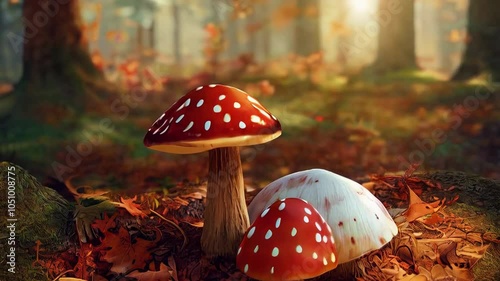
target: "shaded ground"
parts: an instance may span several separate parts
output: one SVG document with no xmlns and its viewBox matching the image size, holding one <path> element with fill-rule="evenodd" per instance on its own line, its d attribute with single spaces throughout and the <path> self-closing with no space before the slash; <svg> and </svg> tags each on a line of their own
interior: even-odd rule
<svg viewBox="0 0 500 281">
<path fill-rule="evenodd" d="M 458 194 L 464 205 L 450 205 L 465 207 L 451 210 L 489 219 L 482 220 L 483 232 L 498 231 L 492 217 L 498 216 L 499 184 L 473 175 L 499 180 L 500 132 L 497 90 L 478 82 L 470 84 L 450 84 L 416 73 L 403 73 L 370 81 L 358 81 L 347 84 L 334 80 L 319 84 L 293 79 L 268 79 L 275 88 L 273 93 L 257 90 L 251 92 L 282 122 L 283 135 L 272 143 L 241 149 L 246 184 L 250 190 L 257 190 L 271 181 L 291 172 L 315 167 L 327 169 L 363 182 L 370 180 L 369 175 L 406 170 L 412 161 L 422 162 L 419 172 L 438 170 L 462 171 L 452 176 L 432 174 L 428 179 L 449 188 L 454 186 L 456 190 L 423 188 L 423 199 L 447 197 L 450 201 Z M 44 183 L 55 189 L 68 200 L 75 200 L 74 194 L 68 193 L 63 180 L 75 187 L 90 186 L 93 197 L 96 190 L 113 190 L 109 198 L 116 202 L 139 195 L 135 201 L 121 204 L 139 204 L 141 210 L 155 210 L 140 220 L 122 209 L 110 220 L 113 212 L 95 224 L 90 220 L 83 231 L 91 241 L 101 241 L 95 245 L 78 244 L 77 230 L 73 230 L 71 248 L 54 257 L 52 253 L 42 257 L 41 266 L 49 271 L 51 279 L 68 269 L 80 271 L 69 275 L 88 277 L 90 272 L 116 280 L 126 280 L 134 267 L 112 268 L 117 264 L 126 264 L 127 261 L 116 261 L 104 246 L 123 236 L 133 245 L 140 239 L 142 253 L 150 262 L 150 254 L 156 262 L 148 267 L 171 275 L 201 277 L 205 280 L 239 279 L 243 277 L 231 262 L 219 261 L 211 264 L 201 256 L 197 242 L 201 233 L 203 185 L 207 170 L 207 153 L 192 155 L 170 155 L 147 150 L 142 144 L 142 138 L 152 122 L 186 91 L 186 83 L 167 85 L 163 92 L 147 91 L 141 99 L 127 91 L 117 101 L 110 101 L 103 112 L 82 116 L 77 120 L 62 121 L 57 124 L 28 119 L 2 131 L 0 157 L 23 166 Z M 247 90 L 264 78 L 253 77 L 227 83 Z M 385 203 L 394 206 L 406 198 L 382 198 Z M 99 231 L 87 234 L 90 225 Z M 30 246 L 25 250 L 34 255 L 34 248 Z M 119 110 L 111 105 L 115 102 L 122 106 Z M 81 256 L 89 256 L 89 260 L 82 261 Z M 184 237 L 189 238 L 183 248 Z M 445 178 L 451 178 L 452 183 L 447 183 Z M 498 260 L 488 265 L 498 265 Z M 498 252 L 498 244 L 493 249 Z"/>
<path fill-rule="evenodd" d="M 235 266 L 234 261 L 227 259 L 208 260 L 201 252 L 199 241 L 203 224 L 203 199 L 206 194 L 206 183 L 180 183 L 170 188 L 168 194 L 160 192 L 140 193 L 129 199 L 120 195 L 96 190 L 75 188 L 70 180 L 64 188 L 72 192 L 73 198 L 68 202 L 50 188 L 42 187 L 19 166 L 4 162 L 0 166 L 0 175 L 5 176 L 9 167 L 16 167 L 17 195 L 22 203 L 16 216 L 19 220 L 17 259 L 18 272 L 14 279 L 2 269 L 0 276 L 4 280 L 56 280 L 62 276 L 70 276 L 87 280 L 139 281 L 164 280 L 249 280 Z M 499 212 L 498 206 L 457 203 L 463 200 L 467 201 L 479 186 L 492 189 L 489 195 L 496 196 L 500 187 L 500 182 L 478 177 L 466 176 L 462 173 L 439 172 L 425 175 L 378 175 L 364 180 L 364 184 L 384 203 L 394 215 L 408 207 L 408 186 L 426 202 L 439 201 L 441 206 L 437 212 L 423 212 L 423 217 L 407 223 L 402 216 L 395 215 L 400 234 L 387 246 L 350 265 L 361 280 L 409 280 L 418 274 L 433 277 L 424 280 L 439 280 L 453 276 L 459 280 L 472 280 L 473 273 L 480 280 L 497 280 L 500 273 L 500 226 L 497 219 Z M 345 276 L 345 272 L 336 270 L 313 280 L 353 280 L 352 276 Z M 248 202 L 260 190 L 248 191 Z M 37 206 L 36 212 L 32 212 L 30 205 Z"/>
</svg>

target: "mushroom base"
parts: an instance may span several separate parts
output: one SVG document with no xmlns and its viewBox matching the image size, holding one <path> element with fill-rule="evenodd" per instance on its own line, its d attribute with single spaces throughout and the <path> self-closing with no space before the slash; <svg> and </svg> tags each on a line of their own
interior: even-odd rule
<svg viewBox="0 0 500 281">
<path fill-rule="evenodd" d="M 250 225 L 245 198 L 245 193 L 241 163 L 238 147 L 230 147 L 228 148 L 218 148 L 209 151 L 209 169 L 207 189 L 206 205 L 204 215 L 204 226 L 201 239 L 201 246 L 206 255 L 210 257 L 223 256 L 236 256 L 237 250 L 244 234 Z"/>
</svg>

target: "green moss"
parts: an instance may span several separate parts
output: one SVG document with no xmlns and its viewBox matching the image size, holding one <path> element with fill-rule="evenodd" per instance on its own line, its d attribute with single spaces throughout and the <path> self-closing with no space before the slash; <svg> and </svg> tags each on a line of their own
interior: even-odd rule
<svg viewBox="0 0 500 281">
<path fill-rule="evenodd" d="M 26 171 L 17 165 L 7 162 L 0 162 L 0 190 L 15 190 L 15 196 L 9 199 L 15 199 L 15 209 L 13 218 L 17 219 L 15 227 L 16 270 L 16 274 L 6 276 L 0 280 L 47 280 L 42 270 L 31 266 L 35 258 L 33 252 L 36 241 L 40 241 L 45 252 L 53 252 L 64 249 L 68 244 L 70 238 L 74 232 L 74 227 L 72 223 L 72 214 L 73 206 L 55 191 L 42 185 Z M 0 224 L 2 231 L 2 237 L 0 245 L 3 249 L 7 249 L 7 237 L 11 234 L 4 232 L 7 228 L 7 220 L 2 220 Z M 2 192 L 0 196 L 0 208 L 4 211 L 8 210 L 7 192 Z M 0 259 L 2 266 L 6 265 L 6 256 L 2 255 Z M 9 274 L 6 270 L 2 269 L 1 274 Z M 8 180 L 14 184 L 8 185 Z M 9 188 L 14 185 L 14 189 Z"/>
</svg>

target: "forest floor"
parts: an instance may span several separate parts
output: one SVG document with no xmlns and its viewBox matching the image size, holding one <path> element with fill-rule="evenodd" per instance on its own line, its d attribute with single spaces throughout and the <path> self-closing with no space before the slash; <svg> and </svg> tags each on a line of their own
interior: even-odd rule
<svg viewBox="0 0 500 281">
<path fill-rule="evenodd" d="M 312 168 L 323 168 L 356 180 L 386 187 L 373 190 L 388 207 L 406 208 L 409 200 L 390 172 L 403 172 L 411 167 L 410 162 L 418 162 L 420 175 L 408 182 L 427 202 L 445 198 L 450 206 L 434 220 L 410 225 L 413 233 L 447 233 L 449 229 L 440 229 L 446 224 L 465 233 L 460 239 L 470 242 L 460 245 L 462 252 L 464 247 L 493 244 L 493 250 L 498 252 L 498 226 L 493 218 L 500 213 L 495 203 L 499 200 L 500 119 L 498 91 L 480 81 L 465 84 L 442 81 L 417 73 L 405 73 L 369 81 L 365 80 L 346 82 L 341 79 L 333 79 L 321 84 L 296 79 L 246 78 L 229 84 L 245 90 L 255 97 L 279 119 L 283 128 L 283 135 L 270 143 L 241 149 L 242 162 L 248 194 L 247 201 L 268 183 L 291 172 Z M 173 155 L 147 150 L 142 143 L 143 136 L 154 120 L 189 89 L 182 85 L 169 85 L 161 92 L 149 91 L 143 100 L 133 100 L 128 92 L 119 97 L 120 111 L 110 100 L 107 112 L 89 114 L 67 122 L 45 121 L 27 119 L 5 133 L 7 142 L 2 148 L 1 155 L 31 172 L 44 183 L 64 193 L 65 188 L 91 186 L 90 197 L 105 194 L 111 200 L 123 203 L 117 211 L 91 224 L 98 232 L 98 245 L 83 243 L 40 262 L 52 280 L 67 269 L 69 275 L 85 279 L 94 276 L 94 280 L 153 280 L 152 275 L 160 278 L 218 280 L 238 280 L 244 277 L 229 260 L 211 262 L 204 259 L 199 249 L 205 189 L 204 185 L 208 163 L 208 154 Z M 123 247 L 123 239 L 134 253 L 131 259 L 116 260 L 119 253 L 111 249 Z M 397 267 L 415 273 L 417 261 L 404 261 L 399 257 Z M 434 177 L 423 176 L 427 172 L 434 176 L 440 170 L 465 172 L 450 176 L 444 172 Z M 260 86 L 265 79 L 274 87 L 273 92 Z M 480 238 L 469 239 L 468 232 L 481 233 Z M 462 268 L 469 270 L 473 263 L 469 258 Z M 485 191 L 483 179 L 491 185 L 491 191 Z M 478 257 L 484 255 L 481 248 L 474 248 Z M 156 270 L 139 273 L 136 268 Z M 74 197 L 66 191 L 65 199 Z M 146 215 L 134 213 L 137 208 Z M 499 261 L 488 261 L 498 267 Z M 418 264 L 431 270 L 433 266 Z M 446 263 L 434 263 L 446 268 Z"/>
</svg>

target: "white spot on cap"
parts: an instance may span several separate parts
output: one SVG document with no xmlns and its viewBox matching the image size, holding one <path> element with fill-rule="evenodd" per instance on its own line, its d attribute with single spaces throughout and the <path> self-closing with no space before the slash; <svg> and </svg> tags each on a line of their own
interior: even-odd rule
<svg viewBox="0 0 500 281">
<path fill-rule="evenodd" d="M 271 267 L 270 273 L 273 274 L 274 274 L 274 267 L 275 266 Z"/>
<path fill-rule="evenodd" d="M 176 111 L 176 112 L 182 109 L 185 105 L 184 103 L 180 106 L 179 106 L 177 110 Z"/>
<path fill-rule="evenodd" d="M 165 115 L 165 113 L 164 113 L 152 124 L 154 125 L 155 124 L 162 119 Z"/>
<path fill-rule="evenodd" d="M 304 208 L 304 211 L 309 215 L 311 215 L 312 214 L 310 209 L 308 208 Z"/>
<path fill-rule="evenodd" d="M 274 247 L 272 251 L 272 256 L 275 257 L 279 255 L 279 249 L 276 247 Z"/>
<path fill-rule="evenodd" d="M 255 115 L 251 115 L 251 122 L 255 123 L 259 123 L 261 122 L 261 118 L 259 116 Z"/>
<path fill-rule="evenodd" d="M 308 223 L 309 222 L 309 218 L 306 216 L 305 215 L 303 219 L 305 223 Z"/>
<path fill-rule="evenodd" d="M 241 249 L 243 248 L 239 247 L 237 253 L 237 255 L 239 255 L 241 251 Z"/>
<path fill-rule="evenodd" d="M 173 119 L 173 117 L 171 117 L 169 121 L 169 124 L 172 123 Z"/>
<path fill-rule="evenodd" d="M 223 100 L 227 97 L 224 95 L 220 95 L 218 99 L 221 100 Z"/>
<path fill-rule="evenodd" d="M 247 264 L 245 264 L 244 269 L 244 273 L 247 273 L 249 268 L 249 265 Z"/>
<path fill-rule="evenodd" d="M 240 121 L 239 124 L 239 128 L 244 129 L 246 128 L 246 124 L 242 121 Z"/>
<path fill-rule="evenodd" d="M 204 101 L 205 100 L 201 99 L 197 102 L 196 107 L 199 107 L 203 105 Z"/>
<path fill-rule="evenodd" d="M 220 105 L 216 105 L 213 107 L 213 111 L 216 113 L 222 112 L 221 111 L 221 106 Z"/>
<path fill-rule="evenodd" d="M 229 113 L 225 113 L 224 118 L 223 116 L 223 121 L 226 123 L 230 122 L 231 118 L 231 117 Z"/>
<path fill-rule="evenodd" d="M 265 235 L 265 239 L 267 240 L 271 238 L 273 233 L 272 232 L 271 230 L 268 230 Z"/>
<path fill-rule="evenodd" d="M 202 89 L 203 87 L 204 86 L 200 86 L 198 87 L 197 87 L 195 91 L 198 91 Z"/>
<path fill-rule="evenodd" d="M 281 222 L 281 218 L 278 218 L 275 223 L 275 227 L 278 228 L 279 228 Z"/>
<path fill-rule="evenodd" d="M 323 230 L 322 229 L 318 222 L 315 222 L 316 227 L 318 230 L 319 231 Z"/>
<path fill-rule="evenodd" d="M 266 209 L 262 212 L 261 217 L 263 217 L 268 213 L 270 209 L 268 208 Z"/>
<path fill-rule="evenodd" d="M 296 248 L 296 252 L 300 254 L 301 252 L 302 254 L 302 250 L 303 250 L 301 246 L 302 245 L 297 245 Z"/>
<path fill-rule="evenodd" d="M 259 249 L 259 245 L 256 245 L 254 249 L 254 253 L 257 253 Z"/>
<path fill-rule="evenodd" d="M 271 114 L 272 119 L 276 120 L 277 122 L 277 118 L 273 115 Z"/>
<path fill-rule="evenodd" d="M 250 239 L 253 235 L 255 233 L 255 229 L 256 229 L 254 225 L 249 231 L 247 235 L 247 238 Z"/>
<path fill-rule="evenodd" d="M 317 253 L 315 252 L 314 251 L 312 255 L 313 259 L 317 259 L 318 257 Z"/>
<path fill-rule="evenodd" d="M 281 204 L 280 202 L 280 206 L 279 204 L 278 210 L 282 211 L 284 209 L 286 205 L 285 201 L 284 203 L 283 201 Z"/>
<path fill-rule="evenodd" d="M 183 113 L 182 115 L 181 115 L 176 119 L 175 123 L 178 123 L 183 119 L 184 115 Z"/>
<path fill-rule="evenodd" d="M 271 118 L 270 114 L 265 111 L 254 104 L 252 104 L 252 106 L 260 111 L 261 113 L 262 114 L 268 118 Z"/>
<path fill-rule="evenodd" d="M 167 125 L 167 126 L 161 133 L 160 131 L 160 135 L 165 133 L 169 128 L 169 125 Z"/>
<path fill-rule="evenodd" d="M 334 239 L 333 236 L 330 236 L 330 239 L 331 243 L 334 243 Z"/>
<path fill-rule="evenodd" d="M 233 106 L 235 107 L 233 108 L 241 108 L 241 104 L 237 102 L 234 102 Z"/>
<path fill-rule="evenodd" d="M 193 125 L 194 123 L 192 120 L 183 131 L 184 132 L 188 131 Z"/>
<path fill-rule="evenodd" d="M 335 254 L 333 253 L 331 253 L 331 262 L 334 263 L 335 263 L 336 259 Z"/>
<path fill-rule="evenodd" d="M 157 129 L 158 130 L 154 130 L 156 131 L 152 134 L 155 134 L 164 126 L 167 121 L 166 119 Z"/>
<path fill-rule="evenodd" d="M 323 242 L 326 243 L 327 243 L 328 239 L 326 235 L 324 235 L 323 238 Z"/>
<path fill-rule="evenodd" d="M 150 129 L 149 127 L 148 132 L 151 131 L 151 127 Z"/>
<path fill-rule="evenodd" d="M 293 237 L 297 234 L 297 230 L 294 226 L 291 231 L 291 236 Z"/>
<path fill-rule="evenodd" d="M 316 233 L 315 238 L 316 242 L 320 243 L 322 238 L 320 233 Z"/>
<path fill-rule="evenodd" d="M 254 98 L 248 95 L 247 98 L 250 102 L 257 104 L 259 104 L 259 102 Z"/>
<path fill-rule="evenodd" d="M 209 120 L 207 121 L 206 121 L 204 125 L 204 128 L 207 132 L 209 130 L 211 125 L 211 121 Z"/>
<path fill-rule="evenodd" d="M 207 87 L 213 88 L 217 85 L 215 84 L 211 84 Z"/>
<path fill-rule="evenodd" d="M 189 98 L 185 101 L 184 105 L 185 107 L 189 106 L 190 102 L 191 99 Z"/>
<path fill-rule="evenodd" d="M 324 257 L 323 260 L 323 264 L 326 266 L 328 263 L 327 259 Z"/>
</svg>

